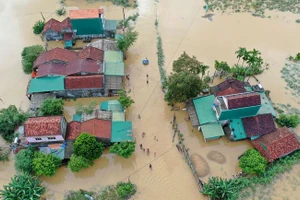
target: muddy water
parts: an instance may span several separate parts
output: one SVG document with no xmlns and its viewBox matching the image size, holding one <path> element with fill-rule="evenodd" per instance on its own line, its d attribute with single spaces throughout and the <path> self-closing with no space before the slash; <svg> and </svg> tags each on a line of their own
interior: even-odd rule
<svg viewBox="0 0 300 200">
<path fill-rule="evenodd" d="M 224 15 L 216 14 L 212 23 L 204 18 L 203 1 L 187 0 L 183 6 L 182 1 L 176 0 L 165 0 L 156 5 L 151 0 L 139 1 L 139 12 L 140 16 L 136 26 L 139 36 L 136 45 L 127 52 L 126 73 L 130 73 L 130 82 L 126 84 L 127 89 L 131 88 L 131 95 L 136 102 L 126 113 L 127 120 L 133 121 L 133 132 L 138 144 L 150 149 L 152 155 L 148 156 L 138 149 L 134 155 L 128 160 L 106 153 L 90 168 L 74 174 L 64 167 L 60 168 L 56 176 L 49 178 L 42 178 L 48 188 L 48 194 L 52 194 L 54 199 L 62 199 L 64 190 L 75 189 L 88 189 L 96 185 L 104 186 L 129 179 L 138 185 L 138 193 L 133 199 L 206 199 L 199 193 L 189 168 L 179 154 L 172 141 L 171 121 L 173 114 L 164 102 L 160 87 L 156 53 L 156 35 L 154 23 L 157 12 L 159 21 L 159 31 L 163 39 L 163 45 L 166 58 L 167 72 L 171 71 L 171 62 L 175 59 L 184 51 L 194 55 L 200 60 L 209 65 L 213 66 L 215 58 L 232 64 L 237 61 L 234 54 L 238 47 L 256 48 L 260 50 L 264 59 L 270 64 L 270 69 L 258 77 L 264 86 L 271 91 L 272 100 L 277 103 L 289 103 L 299 108 L 290 93 L 284 91 L 285 83 L 280 77 L 280 70 L 283 66 L 286 57 L 299 51 L 297 34 L 300 30 L 300 26 L 294 22 L 297 16 L 288 14 L 270 13 L 273 17 L 269 19 L 255 18 L 247 14 Z M 11 103 L 26 109 L 29 103 L 25 95 L 26 86 L 29 77 L 22 72 L 20 60 L 20 54 L 23 47 L 34 44 L 43 44 L 38 36 L 33 36 L 31 28 L 33 23 L 41 18 L 39 11 L 43 12 L 46 19 L 57 16 L 53 13 L 59 6 L 56 1 L 46 0 L 33 0 L 29 1 L 19 0 L 0 0 L 0 24 L 7 30 L 0 33 L 0 41 L 3 46 L 0 62 L 0 96 L 6 104 L 0 104 L 0 108 L 5 107 Z M 211 171 L 205 180 L 210 176 L 217 176 L 228 177 L 240 170 L 237 163 L 237 157 L 246 149 L 250 147 L 249 143 L 245 141 L 236 143 L 229 142 L 224 138 L 204 144 L 202 135 L 197 131 L 192 129 L 191 124 L 183 119 L 187 117 L 187 111 L 176 112 L 181 132 L 184 134 L 186 144 L 190 149 L 190 153 L 197 153 L 206 158 L 206 154 L 211 150 L 221 151 L 227 159 L 226 163 L 221 165 L 208 161 Z M 105 3 L 87 4 L 82 0 L 67 1 L 67 9 L 104 7 L 106 18 L 122 18 L 121 8 Z M 14 173 L 13 162 L 8 162 L 0 165 L 0 183 L 5 185 Z M 69 121 L 74 111 L 72 107 L 76 104 L 72 100 L 65 104 L 65 116 Z M 150 65 L 146 67 L 141 65 L 141 60 L 146 57 L 150 60 Z M 288 192 L 281 187 L 276 193 L 284 195 Z M 77 101 L 87 104 L 93 99 L 78 99 Z M 298 190 L 287 191 L 297 196 Z M 153 167 L 153 172 L 147 168 L 150 162 Z M 146 74 L 148 74 L 150 82 L 146 84 Z M 145 139 L 140 136 L 142 132 L 146 133 Z M 94 98 L 99 103 L 105 99 Z M 133 13 L 137 11 L 127 10 L 126 13 Z M 215 71 L 210 67 L 210 74 Z M 142 119 L 136 118 L 139 113 Z M 155 135 L 159 141 L 153 140 Z M 57 19 L 62 20 L 62 16 Z"/>
</svg>

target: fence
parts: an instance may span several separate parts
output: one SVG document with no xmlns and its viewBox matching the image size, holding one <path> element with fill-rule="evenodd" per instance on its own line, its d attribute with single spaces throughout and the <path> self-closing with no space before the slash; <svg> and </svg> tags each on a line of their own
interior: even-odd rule
<svg viewBox="0 0 300 200">
<path fill-rule="evenodd" d="M 187 163 L 190 167 L 197 184 L 202 192 L 203 189 L 203 183 L 199 177 L 198 176 L 195 170 L 192 162 L 189 155 L 188 150 L 185 146 L 183 142 L 184 141 L 183 134 L 181 134 L 178 128 L 178 125 L 176 121 L 176 117 L 174 114 L 173 121 L 173 131 L 174 129 L 173 142 L 174 142 L 175 137 L 177 134 L 179 141 L 179 142 L 176 146 L 178 150 L 185 158 Z"/>
</svg>

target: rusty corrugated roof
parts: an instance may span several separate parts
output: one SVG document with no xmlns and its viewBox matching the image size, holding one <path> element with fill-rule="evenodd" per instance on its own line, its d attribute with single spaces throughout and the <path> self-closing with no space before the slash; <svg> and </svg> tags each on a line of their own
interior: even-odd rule
<svg viewBox="0 0 300 200">
<path fill-rule="evenodd" d="M 103 76 L 101 75 L 89 75 L 87 76 L 67 76 L 65 79 L 65 88 L 68 89 L 79 89 L 96 88 L 102 88 L 103 86 Z"/>
<path fill-rule="evenodd" d="M 96 60 L 103 61 L 104 55 L 104 51 L 94 47 L 88 47 L 84 49 L 83 49 L 78 52 L 78 58 L 81 59 L 85 59 Z"/>
</svg>

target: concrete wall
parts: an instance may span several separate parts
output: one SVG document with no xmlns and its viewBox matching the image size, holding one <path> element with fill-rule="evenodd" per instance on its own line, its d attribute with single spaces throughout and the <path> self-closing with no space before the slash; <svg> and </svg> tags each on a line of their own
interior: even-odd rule
<svg viewBox="0 0 300 200">
<path fill-rule="evenodd" d="M 26 140 L 30 143 L 35 143 L 50 142 L 60 141 L 64 141 L 64 139 L 62 135 L 53 135 L 49 136 L 40 136 L 30 137 L 26 137 Z M 55 139 L 49 139 L 49 137 L 55 137 Z M 42 140 L 36 140 L 36 138 L 40 138 Z"/>
</svg>

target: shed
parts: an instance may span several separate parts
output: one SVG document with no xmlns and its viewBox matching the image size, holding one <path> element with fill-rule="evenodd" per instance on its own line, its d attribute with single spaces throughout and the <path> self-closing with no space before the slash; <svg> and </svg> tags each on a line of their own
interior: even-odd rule
<svg viewBox="0 0 300 200">
<path fill-rule="evenodd" d="M 217 121 L 216 115 L 212 107 L 214 102 L 215 97 L 214 95 L 210 95 L 208 96 L 200 97 L 193 99 L 193 101 L 197 115 L 200 125 L 204 125 L 204 124 L 213 122 Z"/>
<path fill-rule="evenodd" d="M 201 131 L 204 137 L 205 143 L 208 139 L 209 140 L 217 139 L 224 135 L 224 130 L 223 132 L 222 125 L 219 123 L 208 123 L 210 124 L 201 125 L 200 128 L 201 126 Z"/>
<path fill-rule="evenodd" d="M 115 36 L 117 25 L 117 20 L 104 20 L 104 28 L 105 36 L 108 37 L 114 38 Z"/>
<path fill-rule="evenodd" d="M 106 63 L 109 62 L 115 62 L 120 63 L 118 62 L 123 62 L 123 53 L 120 51 L 105 51 L 104 54 L 104 60 Z"/>
<path fill-rule="evenodd" d="M 124 63 L 122 62 L 106 62 L 104 66 L 104 74 L 107 76 L 123 76 L 125 75 L 124 68 Z"/>
<path fill-rule="evenodd" d="M 56 77 L 46 77 L 31 79 L 28 91 L 29 94 L 34 93 L 38 93 L 55 91 L 59 91 L 64 90 L 64 76 L 58 76 Z"/>
<path fill-rule="evenodd" d="M 110 101 L 103 102 L 101 103 L 100 108 L 102 110 L 107 111 L 118 112 L 122 112 L 124 111 L 124 107 L 122 106 L 118 100 L 108 100 Z"/>
<path fill-rule="evenodd" d="M 132 122 L 126 121 L 114 121 L 116 122 L 112 122 L 112 135 L 111 142 L 117 142 L 128 141 L 132 141 Z"/>
</svg>

